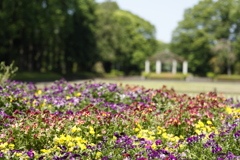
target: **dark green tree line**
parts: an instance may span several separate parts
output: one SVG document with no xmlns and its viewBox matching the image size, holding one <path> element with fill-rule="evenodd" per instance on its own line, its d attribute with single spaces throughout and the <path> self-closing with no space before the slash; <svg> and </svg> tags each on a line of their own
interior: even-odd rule
<svg viewBox="0 0 240 160">
<path fill-rule="evenodd" d="M 98 5 L 94 0 L 70 0 L 66 1 L 60 0 L 39 0 L 35 1 L 21 0 L 16 1 L 8 0 L 2 0 L 0 3 L 0 61 L 5 61 L 8 66 L 14 60 L 20 71 L 35 71 L 46 72 L 51 71 L 64 74 L 68 73 L 85 71 L 90 72 L 96 62 L 101 62 L 106 70 L 116 69 L 128 73 L 132 70 L 139 72 L 143 69 L 144 59 L 154 52 L 156 45 L 155 36 L 155 29 L 153 25 L 141 18 L 129 12 L 121 10 L 115 2 L 108 1 Z"/>
<path fill-rule="evenodd" d="M 95 12 L 96 4 L 93 0 L 72 0 L 66 1 L 60 0 L 42 0 L 34 1 L 22 0 L 16 1 L 2 0 L 0 3 L 0 18 L 1 22 L 0 29 L 0 50 L 1 60 L 9 64 L 14 59 L 20 70 L 35 71 L 53 71 L 61 73 L 65 73 L 73 68 L 72 64 L 78 64 L 77 67 L 82 70 L 89 70 L 89 68 L 96 60 L 91 57 L 96 57 L 96 53 L 97 47 L 94 32 L 96 20 Z"/>
</svg>

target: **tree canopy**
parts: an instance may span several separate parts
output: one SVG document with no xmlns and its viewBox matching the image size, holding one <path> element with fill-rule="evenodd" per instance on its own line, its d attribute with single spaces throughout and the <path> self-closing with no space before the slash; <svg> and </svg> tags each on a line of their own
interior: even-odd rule
<svg viewBox="0 0 240 160">
<path fill-rule="evenodd" d="M 144 61 L 147 57 L 153 54 L 156 48 L 155 31 L 155 27 L 147 21 L 134 14 L 130 12 L 119 9 L 119 8 L 115 2 L 108 2 L 101 3 L 97 12 L 99 17 L 98 26 L 98 30 L 97 34 L 98 40 L 97 39 L 100 54 L 103 59 L 102 59 L 105 64 L 110 64 L 112 69 L 122 70 L 126 73 L 130 73 L 128 72 L 134 69 L 137 73 L 143 69 Z"/>
<path fill-rule="evenodd" d="M 221 39 L 225 39 L 229 40 L 232 53 L 230 54 L 234 53 L 236 57 L 239 57 L 239 51 L 237 47 L 239 43 L 240 32 L 240 20 L 239 16 L 240 8 L 240 0 L 219 0 L 215 1 L 211 0 L 203 0 L 193 7 L 186 10 L 185 11 L 183 20 L 179 22 L 178 26 L 175 30 L 172 35 L 171 50 L 176 53 L 182 56 L 188 60 L 189 64 L 190 71 L 197 74 L 204 74 L 215 69 L 211 62 L 216 55 L 213 51 L 212 48 L 219 43 Z M 223 67 L 219 73 L 223 73 L 227 70 L 228 66 L 227 62 L 223 62 Z M 232 65 L 236 65 L 235 63 Z"/>
<path fill-rule="evenodd" d="M 59 0 L 47 0 L 34 1 L 20 0 L 16 1 L 2 0 L 0 3 L 0 18 L 1 22 L 0 29 L 0 52 L 1 58 L 9 64 L 14 59 L 19 67 L 19 70 L 38 71 L 53 71 L 61 73 L 65 73 L 72 70 L 71 64 L 74 62 L 78 63 L 79 67 L 83 70 L 89 70 L 89 66 L 97 60 L 92 58 L 96 55 L 96 43 L 94 31 L 96 20 L 95 12 L 96 6 L 94 0 L 71 0 L 67 1 Z"/>
<path fill-rule="evenodd" d="M 127 11 L 124 11 L 119 8 L 116 2 L 107 1 L 103 3 L 99 4 L 92 0 L 70 0 L 66 1 L 60 0 L 41 0 L 35 1 L 19 0 L 15 1 L 3 0 L 0 3 L 0 52 L 1 60 L 9 64 L 14 60 L 20 71 L 39 71 L 44 72 L 51 71 L 64 74 L 68 73 L 86 71 L 93 71 L 94 64 L 101 62 L 106 70 L 116 69 L 124 71 L 127 74 L 133 69 L 140 73 L 142 67 L 143 59 L 154 52 L 156 45 L 155 36 L 155 28 L 147 21 Z"/>
</svg>

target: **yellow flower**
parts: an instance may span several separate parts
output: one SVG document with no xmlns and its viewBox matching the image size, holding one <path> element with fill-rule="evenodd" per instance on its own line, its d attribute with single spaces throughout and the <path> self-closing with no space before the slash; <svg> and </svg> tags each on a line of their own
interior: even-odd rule
<svg viewBox="0 0 240 160">
<path fill-rule="evenodd" d="M 71 132 L 74 132 L 72 133 L 76 132 L 77 128 L 76 130 L 76 126 L 74 126 L 71 130 Z"/>
<path fill-rule="evenodd" d="M 162 127 L 158 126 L 157 128 L 158 130 L 162 130 Z"/>
<path fill-rule="evenodd" d="M 14 149 L 15 144 L 14 146 L 14 144 L 10 144 L 8 145 L 10 149 Z"/>
<path fill-rule="evenodd" d="M 69 146 L 67 147 L 71 147 L 75 146 L 75 144 L 71 142 L 70 141 L 67 145 Z"/>
<path fill-rule="evenodd" d="M 155 150 L 157 147 L 158 146 L 154 143 L 151 147 L 153 147 L 151 148 Z"/>
<path fill-rule="evenodd" d="M 202 128 L 203 132 L 206 132 L 207 129 L 206 128 Z"/>
<path fill-rule="evenodd" d="M 78 146 L 82 149 L 80 150 L 85 150 L 87 147 L 83 144 L 79 144 L 78 142 Z"/>
<path fill-rule="evenodd" d="M 37 93 L 39 94 L 42 94 L 42 91 L 40 90 L 39 89 Z"/>
<path fill-rule="evenodd" d="M 64 136 L 64 140 L 69 141 L 73 138 L 72 137 L 68 135 L 65 137 Z"/>
<path fill-rule="evenodd" d="M 135 128 L 134 131 L 137 132 L 139 131 L 139 128 Z"/>
<path fill-rule="evenodd" d="M 81 93 L 76 93 L 75 96 L 81 96 Z"/>
<path fill-rule="evenodd" d="M 95 132 L 93 128 L 94 127 L 89 127 L 90 131 L 88 132 L 93 135 L 94 133 L 95 135 Z"/>
<path fill-rule="evenodd" d="M 201 134 L 201 131 L 198 129 L 197 129 L 194 131 L 198 134 Z"/>
<path fill-rule="evenodd" d="M 174 137 L 176 142 L 177 142 L 181 139 L 177 136 Z"/>
<path fill-rule="evenodd" d="M 212 123 L 212 122 L 208 120 L 207 123 L 209 125 L 213 124 Z"/>
<path fill-rule="evenodd" d="M 16 157 L 17 155 L 18 157 L 22 155 L 22 153 L 16 153 Z"/>
<path fill-rule="evenodd" d="M 95 159 L 96 158 L 97 159 L 101 157 L 102 153 L 101 152 L 97 152 L 96 155 Z"/>
<path fill-rule="evenodd" d="M 148 134 L 153 135 L 154 133 L 152 131 L 148 131 Z"/>
<path fill-rule="evenodd" d="M 66 96 L 67 101 L 69 98 L 70 100 L 70 96 Z"/>
<path fill-rule="evenodd" d="M 198 123 L 200 127 L 204 127 L 204 123 L 202 121 L 198 121 Z"/>
<path fill-rule="evenodd" d="M 166 132 L 165 131 L 162 135 L 163 138 L 168 139 L 168 136 Z"/>
<path fill-rule="evenodd" d="M 228 114 L 231 114 L 232 113 L 232 109 L 230 107 L 226 107 L 226 109 L 225 109 Z"/>
<path fill-rule="evenodd" d="M 140 129 L 142 129 L 142 126 L 138 124 L 137 127 Z"/>
<path fill-rule="evenodd" d="M 155 138 L 154 136 L 151 136 L 148 138 L 147 139 L 152 141 L 156 139 Z"/>
<path fill-rule="evenodd" d="M 210 132 L 212 129 L 208 126 L 206 126 L 207 132 Z"/>
<path fill-rule="evenodd" d="M 72 152 L 74 149 L 74 147 L 72 147 L 67 150 L 70 152 Z"/>
<path fill-rule="evenodd" d="M 184 148 L 184 146 L 185 145 L 181 144 L 180 143 L 179 148 Z"/>
<path fill-rule="evenodd" d="M 0 149 L 5 149 L 8 144 L 7 142 L 0 144 Z"/>
<path fill-rule="evenodd" d="M 52 151 L 45 149 L 41 149 L 40 151 L 44 153 L 50 153 Z"/>
<path fill-rule="evenodd" d="M 81 129 L 75 126 L 71 129 L 71 133 L 72 131 L 73 133 L 77 131 L 81 131 Z"/>
</svg>

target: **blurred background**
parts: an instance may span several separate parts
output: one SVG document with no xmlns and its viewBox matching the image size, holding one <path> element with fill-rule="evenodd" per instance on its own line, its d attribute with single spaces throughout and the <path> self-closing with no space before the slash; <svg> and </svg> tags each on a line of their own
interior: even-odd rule
<svg viewBox="0 0 240 160">
<path fill-rule="evenodd" d="M 18 67 L 16 74 L 12 79 L 19 80 L 40 81 L 61 79 L 63 77 L 67 79 L 78 79 L 100 77 L 106 77 L 145 76 L 148 78 L 174 78 L 181 79 L 187 75 L 182 76 L 169 74 L 171 65 L 166 62 L 162 67 L 162 74 L 151 76 L 144 74 L 146 60 L 164 52 L 169 52 L 181 57 L 188 62 L 188 73 L 193 77 L 207 77 L 212 79 L 240 81 L 240 0 L 184 0 L 184 2 L 173 0 L 167 3 L 160 0 L 119 0 L 115 1 L 91 0 L 38 0 L 34 1 L 24 0 L 0 0 L 0 62 L 2 62 L 2 71 L 12 64 L 12 70 L 16 67 Z M 155 63 L 150 66 L 152 72 L 155 72 Z M 177 72 L 181 73 L 181 66 L 177 66 Z"/>
</svg>

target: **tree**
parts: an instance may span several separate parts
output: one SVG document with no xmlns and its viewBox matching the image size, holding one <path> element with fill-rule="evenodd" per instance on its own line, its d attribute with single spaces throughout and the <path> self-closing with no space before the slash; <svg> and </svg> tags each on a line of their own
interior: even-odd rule
<svg viewBox="0 0 240 160">
<path fill-rule="evenodd" d="M 156 53 L 160 53 L 166 51 L 170 49 L 169 46 L 169 44 L 167 43 L 165 43 L 161 41 L 157 41 L 157 46 Z"/>
<path fill-rule="evenodd" d="M 0 3 L 0 18 L 1 22 L 0 29 L 0 53 L 2 60 L 8 64 L 14 59 L 20 71 L 54 71 L 60 73 L 72 72 L 73 63 L 78 64 L 78 68 L 86 71 L 90 71 L 93 63 L 96 61 L 97 54 L 96 49 L 97 49 L 95 37 L 95 25 L 96 19 L 95 13 L 96 3 L 92 0 L 71 0 L 67 1 L 61 0 L 40 0 L 36 1 L 20 0 L 16 1 L 2 0 Z"/>
<path fill-rule="evenodd" d="M 155 29 L 153 25 L 141 18 L 127 11 L 120 10 L 115 2 L 110 2 L 108 1 L 100 5 L 98 12 L 99 18 L 98 26 L 99 28 L 97 36 L 98 36 L 98 44 L 101 56 L 103 61 L 111 64 L 111 68 L 124 71 L 127 75 L 132 69 L 139 73 L 143 68 L 144 62 L 146 58 L 154 53 L 156 48 Z"/>
<path fill-rule="evenodd" d="M 239 35 L 239 19 L 236 15 L 239 11 L 239 0 L 219 0 L 217 1 L 209 0 L 200 1 L 200 2 L 192 8 L 185 10 L 184 19 L 180 21 L 176 29 L 173 33 L 172 37 L 171 50 L 176 53 L 182 56 L 188 60 L 189 64 L 190 71 L 196 74 L 204 75 L 207 72 L 211 71 L 211 64 L 209 60 L 216 56 L 211 49 L 216 43 L 220 39 L 227 39 L 234 43 Z M 222 74 L 223 70 L 220 71 Z"/>
<path fill-rule="evenodd" d="M 217 43 L 212 49 L 212 50 L 215 55 L 210 61 L 210 63 L 213 67 L 213 70 L 215 74 L 218 74 L 225 69 L 224 66 L 227 66 L 227 71 L 228 75 L 231 75 L 232 73 L 231 69 L 232 65 L 235 61 L 236 59 L 235 55 L 232 51 L 231 43 L 230 41 L 225 39 L 222 39 L 217 42 Z"/>
<path fill-rule="evenodd" d="M 110 72 L 110 70 L 115 68 L 113 61 L 114 62 L 116 58 L 115 48 L 118 44 L 118 38 L 119 40 L 117 33 L 121 26 L 120 25 L 114 22 L 113 15 L 116 10 L 120 10 L 116 2 L 107 1 L 102 3 L 98 4 L 98 8 L 96 12 L 98 18 L 97 23 L 96 37 L 97 39 L 98 52 L 101 58 L 101 60 L 105 67 L 104 67 L 107 72 Z"/>
</svg>

